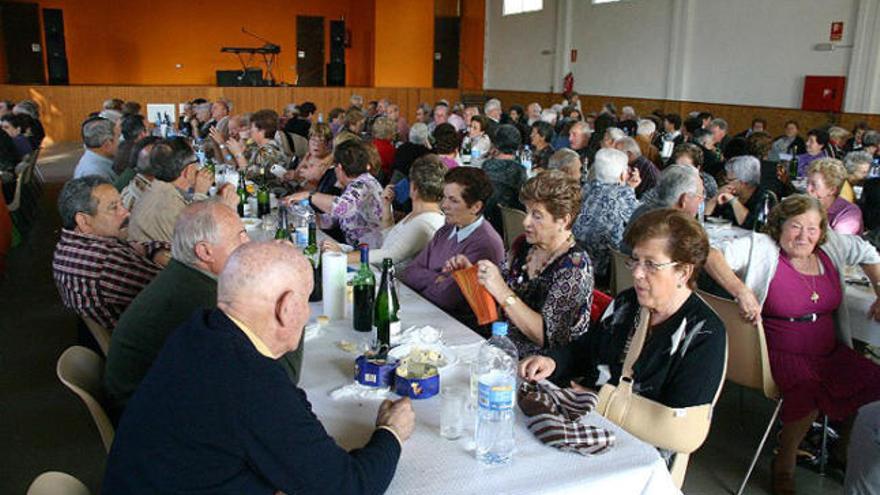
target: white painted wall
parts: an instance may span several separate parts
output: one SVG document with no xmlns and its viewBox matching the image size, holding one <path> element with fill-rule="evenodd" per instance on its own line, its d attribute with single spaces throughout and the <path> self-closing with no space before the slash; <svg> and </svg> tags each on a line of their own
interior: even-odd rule
<svg viewBox="0 0 880 495">
<path fill-rule="evenodd" d="M 552 77 L 556 39 L 556 2 L 552 0 L 544 0 L 545 7 L 542 11 L 502 17 L 502 0 L 487 0 L 486 5 L 486 35 L 484 53 L 485 66 L 484 87 L 505 90 L 518 90 L 544 92 L 550 91 Z M 541 54 L 548 50 L 550 54 Z"/>
<path fill-rule="evenodd" d="M 804 75 L 852 76 L 852 48 L 840 48 L 830 52 L 814 51 L 815 44 L 828 42 L 831 21 L 844 21 L 845 31 L 841 46 L 861 43 L 868 53 L 880 53 L 880 36 L 856 36 L 856 21 L 874 23 L 878 20 L 858 18 L 859 7 L 878 4 L 878 0 L 626 0 L 616 3 L 593 5 L 590 0 L 545 0 L 544 12 L 501 17 L 501 0 L 488 0 L 485 87 L 491 89 L 546 91 L 552 84 L 558 92 L 571 47 L 578 50 L 578 61 L 570 66 L 575 79 L 575 87 L 580 93 L 784 107 L 800 107 Z M 570 46 L 563 46 L 556 40 L 567 24 L 572 31 Z M 570 1 L 572 16 L 557 16 L 557 9 L 562 9 Z M 880 112 L 880 108 L 848 108 L 850 112 Z M 879 106 L 880 98 L 863 98 L 872 103 L 857 105 Z M 540 56 L 541 49 L 556 50 L 553 56 Z M 670 75 L 670 59 L 676 65 Z"/>
</svg>

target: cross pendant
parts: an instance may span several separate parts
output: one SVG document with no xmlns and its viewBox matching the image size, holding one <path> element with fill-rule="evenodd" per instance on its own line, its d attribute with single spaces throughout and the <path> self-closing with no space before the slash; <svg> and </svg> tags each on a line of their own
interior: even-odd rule
<svg viewBox="0 0 880 495">
<path fill-rule="evenodd" d="M 810 297 L 810 298 L 813 303 L 817 303 L 820 298 L 819 294 L 815 291 L 813 291 Z"/>
</svg>

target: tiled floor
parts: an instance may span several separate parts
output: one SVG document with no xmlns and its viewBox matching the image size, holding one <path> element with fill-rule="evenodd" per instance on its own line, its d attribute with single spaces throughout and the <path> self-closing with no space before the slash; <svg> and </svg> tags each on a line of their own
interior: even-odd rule
<svg viewBox="0 0 880 495">
<path fill-rule="evenodd" d="M 0 438 L 0 494 L 23 494 L 31 480 L 44 470 L 61 470 L 79 478 L 96 493 L 99 488 L 105 455 L 92 420 L 81 402 L 59 382 L 55 374 L 55 363 L 62 350 L 76 342 L 75 320 L 61 307 L 51 276 L 50 262 L 52 250 L 58 235 L 58 219 L 55 201 L 62 182 L 70 175 L 79 155 L 80 147 L 76 145 L 59 145 L 45 151 L 40 161 L 47 182 L 36 224 L 26 243 L 11 253 L 8 273 L 0 285 Z M 728 386 L 720 401 L 712 431 L 706 445 L 692 457 L 684 492 L 689 495 L 709 495 L 729 493 L 737 489 L 774 406 L 754 392 Z M 798 468 L 797 479 L 800 494 L 842 494 L 841 484 Z M 745 492 L 751 494 L 769 494 L 769 467 L 771 446 L 767 447 Z"/>
</svg>

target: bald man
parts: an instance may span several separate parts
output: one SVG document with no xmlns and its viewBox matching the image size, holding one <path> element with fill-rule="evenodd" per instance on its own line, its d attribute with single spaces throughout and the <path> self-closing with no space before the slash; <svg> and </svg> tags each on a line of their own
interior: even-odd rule
<svg viewBox="0 0 880 495">
<path fill-rule="evenodd" d="M 313 412 L 304 392 L 291 383 L 275 360 L 298 346 L 309 317 L 308 297 L 311 292 L 311 266 L 290 242 L 245 243 L 234 251 L 218 279 L 218 308 L 198 313 L 169 337 L 157 360 L 130 401 L 116 433 L 103 484 L 103 493 L 207 493 L 218 494 L 291 493 L 376 494 L 384 492 L 393 478 L 402 447 L 414 428 L 414 414 L 409 400 L 385 401 L 379 408 L 375 429 L 365 447 L 347 453 L 328 435 Z"/>
</svg>

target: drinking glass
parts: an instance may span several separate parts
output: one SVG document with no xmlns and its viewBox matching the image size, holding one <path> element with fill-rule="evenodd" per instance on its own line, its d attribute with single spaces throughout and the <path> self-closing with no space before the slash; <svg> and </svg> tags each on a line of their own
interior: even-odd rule
<svg viewBox="0 0 880 495">
<path fill-rule="evenodd" d="M 441 390 L 441 421 L 440 432 L 441 436 L 449 440 L 455 440 L 461 437 L 463 430 L 463 419 L 465 400 L 466 397 L 463 389 L 456 387 L 443 387 Z"/>
</svg>

